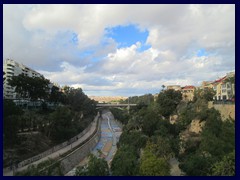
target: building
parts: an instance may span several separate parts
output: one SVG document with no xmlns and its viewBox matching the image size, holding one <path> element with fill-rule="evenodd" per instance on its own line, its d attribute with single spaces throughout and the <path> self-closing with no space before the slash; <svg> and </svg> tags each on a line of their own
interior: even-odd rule
<svg viewBox="0 0 240 180">
<path fill-rule="evenodd" d="M 228 78 L 235 77 L 235 73 L 233 72 L 229 72 L 231 73 L 227 73 L 227 75 L 222 78 L 219 79 L 214 81 L 212 84 L 213 88 L 216 92 L 215 97 L 214 95 L 214 100 L 231 100 L 235 95 L 235 83 L 229 82 L 227 80 Z"/>
<path fill-rule="evenodd" d="M 184 101 L 192 101 L 194 96 L 195 87 L 193 86 L 186 86 L 182 88 L 182 97 Z"/>
<path fill-rule="evenodd" d="M 212 83 L 214 82 L 210 81 L 203 81 L 200 87 L 200 89 L 213 88 L 213 84 Z"/>
<path fill-rule="evenodd" d="M 167 85 L 167 90 L 172 89 L 176 91 L 179 91 L 177 90 L 181 91 L 182 90 L 180 85 L 169 85 L 168 87 Z"/>
<path fill-rule="evenodd" d="M 5 59 L 7 60 L 4 60 L 3 67 L 4 77 L 5 79 L 3 87 L 3 94 L 4 98 L 9 99 L 14 99 L 18 98 L 18 96 L 16 92 L 15 93 L 15 88 L 9 86 L 7 81 L 9 78 L 10 80 L 12 76 L 17 76 L 23 73 L 25 75 L 31 77 L 39 77 L 43 76 L 43 75 L 28 67 L 23 65 L 23 64 L 18 63 L 13 60 L 9 59 Z"/>
</svg>

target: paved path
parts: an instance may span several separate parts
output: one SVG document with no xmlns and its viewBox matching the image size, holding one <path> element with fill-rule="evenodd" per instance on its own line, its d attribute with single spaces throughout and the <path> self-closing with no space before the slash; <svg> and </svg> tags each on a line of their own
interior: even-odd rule
<svg viewBox="0 0 240 180">
<path fill-rule="evenodd" d="M 49 159 L 50 158 L 52 159 L 57 158 L 62 154 L 66 153 L 67 152 L 73 148 L 77 146 L 85 140 L 90 136 L 91 136 L 96 128 L 97 122 L 98 121 L 94 121 L 89 131 L 76 141 L 69 145 L 51 154 L 50 154 L 47 156 L 34 162 L 22 167 L 17 169 L 17 171 L 21 171 L 27 169 L 28 167 L 28 166 L 32 165 L 36 165 L 44 161 Z M 9 171 L 7 172 L 3 172 L 3 175 L 6 176 L 13 176 L 13 171 Z M 16 170 L 15 171 L 16 173 Z"/>
</svg>

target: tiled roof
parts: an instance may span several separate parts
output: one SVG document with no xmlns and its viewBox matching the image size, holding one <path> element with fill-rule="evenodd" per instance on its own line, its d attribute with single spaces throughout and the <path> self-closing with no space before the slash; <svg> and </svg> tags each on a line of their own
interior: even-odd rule
<svg viewBox="0 0 240 180">
<path fill-rule="evenodd" d="M 192 85 L 183 87 L 183 89 L 195 89 L 195 86 L 190 86 Z"/>
<path fill-rule="evenodd" d="M 226 79 L 226 76 L 224 76 L 224 77 L 214 81 L 213 84 L 215 83 L 219 83 Z"/>
</svg>

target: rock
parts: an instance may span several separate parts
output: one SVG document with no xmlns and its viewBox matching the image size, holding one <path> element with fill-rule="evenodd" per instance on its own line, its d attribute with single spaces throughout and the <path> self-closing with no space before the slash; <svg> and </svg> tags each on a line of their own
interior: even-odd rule
<svg viewBox="0 0 240 180">
<path fill-rule="evenodd" d="M 202 129 L 205 125 L 205 121 L 200 122 L 200 120 L 195 119 L 193 120 L 192 121 L 190 125 L 189 130 L 190 132 L 194 132 L 194 133 L 198 134 L 203 131 L 202 130 Z"/>
<path fill-rule="evenodd" d="M 169 120 L 171 124 L 175 124 L 178 119 L 178 115 L 171 115 L 169 119 Z"/>
</svg>

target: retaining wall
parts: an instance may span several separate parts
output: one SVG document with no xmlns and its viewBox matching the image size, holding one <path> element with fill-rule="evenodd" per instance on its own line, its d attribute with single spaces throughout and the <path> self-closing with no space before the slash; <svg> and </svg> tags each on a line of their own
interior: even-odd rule
<svg viewBox="0 0 240 180">
<path fill-rule="evenodd" d="M 94 132 L 92 137 L 90 137 L 90 139 L 81 146 L 63 158 L 59 160 L 61 162 L 62 172 L 64 174 L 65 174 L 71 170 L 83 160 L 95 147 L 99 141 L 101 136 L 101 122 L 100 118 L 99 118 L 97 126 L 96 132 Z"/>
<path fill-rule="evenodd" d="M 213 107 L 220 112 L 221 116 L 223 121 L 230 117 L 235 120 L 235 104 L 213 104 L 212 100 L 211 102 L 208 102 L 208 108 L 212 108 Z"/>
</svg>

